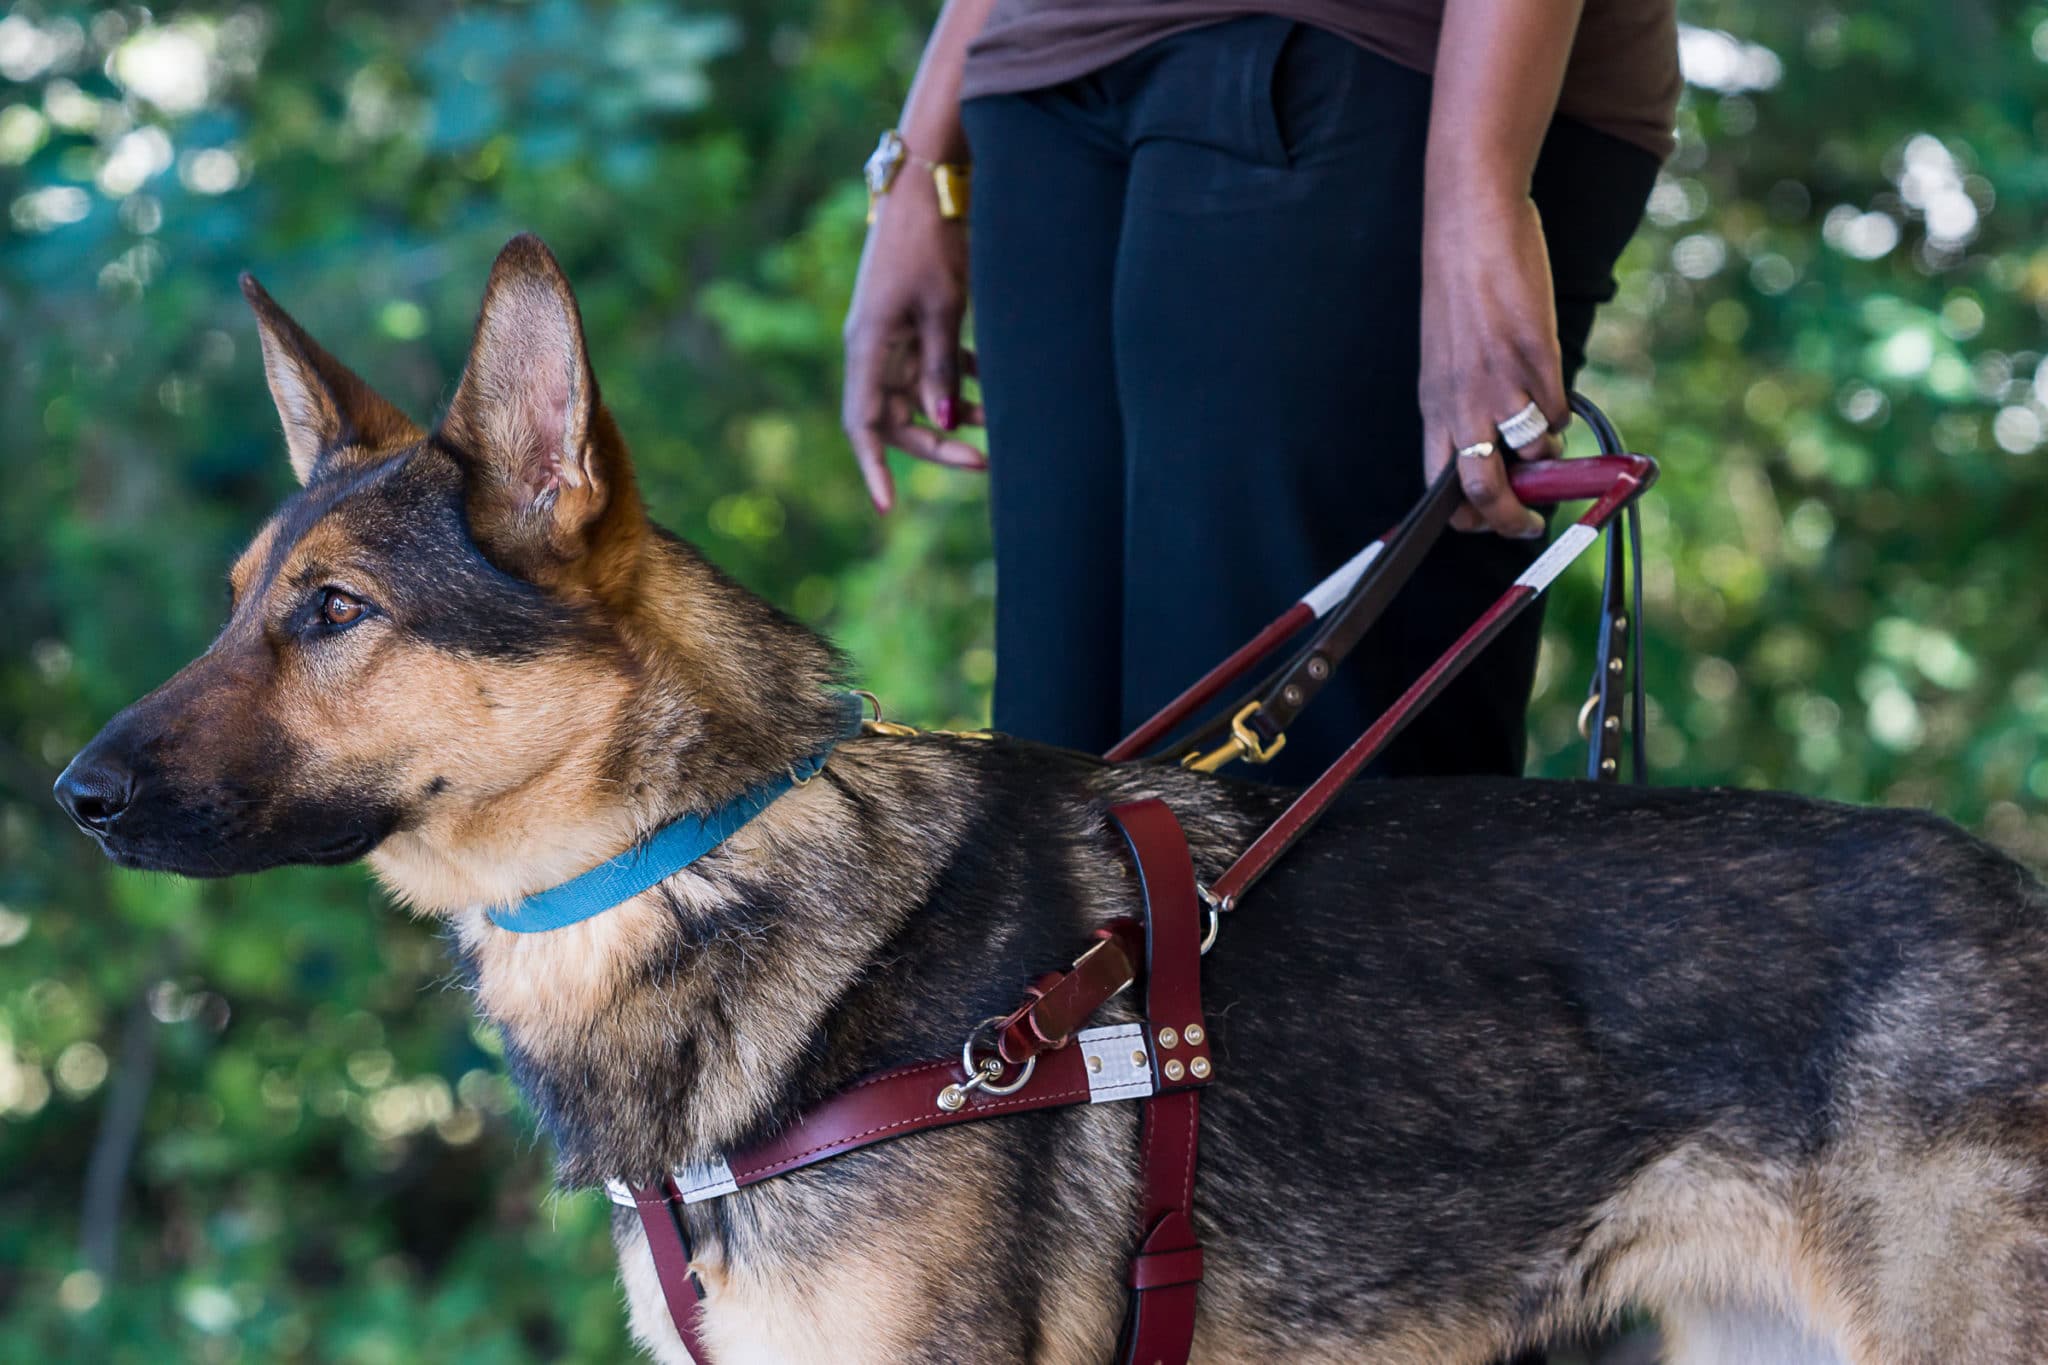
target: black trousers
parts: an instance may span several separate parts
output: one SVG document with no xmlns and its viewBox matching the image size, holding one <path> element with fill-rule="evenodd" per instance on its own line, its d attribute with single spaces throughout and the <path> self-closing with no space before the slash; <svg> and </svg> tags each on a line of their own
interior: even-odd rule
<svg viewBox="0 0 2048 1365">
<path fill-rule="evenodd" d="M 1394 522 L 1423 491 L 1418 402 L 1421 200 L 1431 80 L 1317 28 L 1255 16 L 1174 35 L 1100 72 L 1047 90 L 972 99 L 963 110 L 975 162 L 971 294 L 990 439 L 997 596 L 995 726 L 1012 733 L 1100 753 Z M 1360 651 L 1291 732 L 1288 751 L 1263 775 L 1300 783 L 1319 771 L 1509 584 L 1541 547 L 1485 535 L 1448 535 Z M 1612 267 L 1638 222 L 1657 167 L 1651 153 L 1562 118 L 1550 129 L 1532 186 L 1548 239 L 1567 376 L 1577 372 L 1596 305 L 1613 294 Z M 1386 753 L 1380 774 L 1520 773 L 1540 624 L 1530 611 Z"/>
</svg>

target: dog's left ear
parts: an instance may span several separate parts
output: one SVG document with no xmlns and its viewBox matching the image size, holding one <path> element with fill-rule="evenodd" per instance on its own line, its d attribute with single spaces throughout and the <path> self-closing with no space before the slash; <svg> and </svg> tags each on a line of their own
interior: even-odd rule
<svg viewBox="0 0 2048 1365">
<path fill-rule="evenodd" d="M 518 570 L 535 573 L 578 559 L 585 550 L 588 531 L 605 508 L 610 491 L 603 458 L 595 442 L 599 402 L 575 298 L 556 260 L 539 238 L 527 233 L 510 241 L 493 265 L 465 371 L 439 434 L 471 466 L 470 518 L 479 541 Z"/>
</svg>

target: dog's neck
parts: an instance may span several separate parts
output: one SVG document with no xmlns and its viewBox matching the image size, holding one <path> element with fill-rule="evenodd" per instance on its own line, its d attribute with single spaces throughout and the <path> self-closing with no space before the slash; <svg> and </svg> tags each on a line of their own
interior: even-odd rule
<svg viewBox="0 0 2048 1365">
<path fill-rule="evenodd" d="M 850 973 L 857 973 L 923 887 L 861 885 L 850 903 L 844 871 L 861 857 L 857 786 L 902 785 L 877 773 L 872 744 L 846 745 L 819 778 L 787 794 L 703 860 L 646 893 L 578 924 L 543 933 L 517 934 L 491 925 L 484 911 L 558 884 L 618 854 L 681 813 L 709 811 L 830 744 L 844 729 L 839 659 L 827 643 L 724 577 L 688 547 L 650 528 L 627 561 L 613 559 L 595 613 L 609 629 L 572 708 L 554 706 L 549 758 L 525 781 L 459 812 L 394 834 L 371 857 L 380 878 L 405 901 L 448 918 L 484 1016 L 502 1029 L 516 1072 L 559 1143 L 565 1177 L 578 1180 L 612 1174 L 638 1157 L 683 1160 L 683 1141 L 736 1135 L 759 1117 Z M 730 1036 L 717 996 L 752 983 L 774 996 L 777 1009 L 751 1012 L 745 1038 Z M 585 1098 L 639 1094 L 664 1097 L 633 1126 L 592 1114 Z M 929 797 L 891 791 L 891 806 Z M 830 881 L 835 891 L 819 897 L 805 887 Z"/>
<path fill-rule="evenodd" d="M 503 1030 L 507 1058 L 533 1109 L 554 1138 L 563 1182 L 583 1186 L 616 1175 L 640 1180 L 736 1144 L 786 1108 L 793 1088 L 824 1076 L 818 1051 L 844 1001 L 927 897 L 960 837 L 961 808 L 942 799 L 947 775 L 905 741 L 866 738 L 840 746 L 817 779 L 786 794 L 718 848 L 646 894 L 578 924 L 543 934 L 511 934 L 474 912 L 454 917 L 455 943 L 469 970 L 480 1014 Z"/>
</svg>

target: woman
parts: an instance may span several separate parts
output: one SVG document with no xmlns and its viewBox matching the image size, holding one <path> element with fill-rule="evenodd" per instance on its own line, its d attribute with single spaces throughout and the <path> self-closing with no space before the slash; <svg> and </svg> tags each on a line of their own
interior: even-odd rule
<svg viewBox="0 0 2048 1365">
<path fill-rule="evenodd" d="M 893 500 L 883 447 L 964 468 L 983 458 L 954 432 L 983 418 L 959 397 L 961 323 L 971 294 L 989 440 L 998 591 L 996 727 L 1099 753 L 1396 519 L 1452 460 L 1471 504 L 1444 540 L 1341 678 L 1299 722 L 1271 776 L 1303 781 L 1331 759 L 1530 562 L 1545 524 L 1509 492 L 1505 461 L 1555 454 L 1587 334 L 1669 145 L 1679 81 L 1671 0 L 1292 0 L 1251 7 L 1172 0 L 950 0 L 936 25 L 897 129 L 870 166 L 875 213 L 847 323 L 846 428 L 878 509 Z M 1382 774 L 1519 773 L 1540 622 L 1532 611 L 1412 726 L 1378 765 Z M 956 203 L 973 162 L 972 249 Z"/>
</svg>

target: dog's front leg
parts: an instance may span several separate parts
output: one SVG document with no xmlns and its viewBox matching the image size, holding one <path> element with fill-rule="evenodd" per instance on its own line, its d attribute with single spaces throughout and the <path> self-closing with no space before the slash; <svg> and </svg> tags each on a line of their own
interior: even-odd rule
<svg viewBox="0 0 2048 1365">
<path fill-rule="evenodd" d="M 800 1261 L 750 1257 L 744 1266 L 728 1267 L 713 1253 L 694 1261 L 708 1290 L 699 1329 L 709 1360 L 694 1365 L 1013 1365 L 1030 1357 L 1023 1325 L 998 1296 L 973 1291 L 948 1273 L 946 1260 L 907 1259 L 884 1238 L 881 1242 L 849 1239 L 842 1255 L 805 1257 Z M 675 1327 L 637 1214 L 621 1210 L 614 1220 L 614 1236 L 633 1337 L 659 1365 L 693 1365 Z"/>
</svg>

